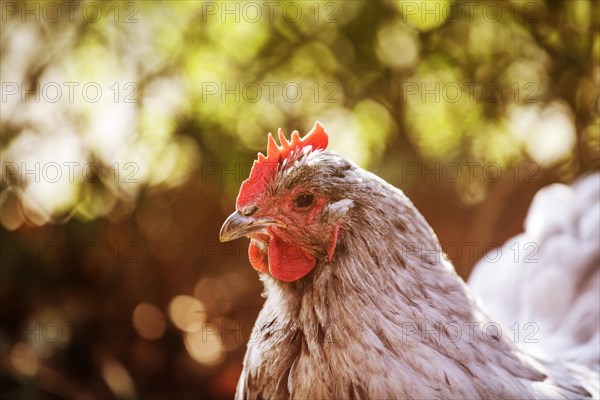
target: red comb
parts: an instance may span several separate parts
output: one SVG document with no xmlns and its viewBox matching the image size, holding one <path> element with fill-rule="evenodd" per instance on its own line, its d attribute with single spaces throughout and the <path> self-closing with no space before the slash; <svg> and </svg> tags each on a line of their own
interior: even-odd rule
<svg viewBox="0 0 600 400">
<path fill-rule="evenodd" d="M 249 178 L 242 183 L 236 203 L 238 209 L 259 198 L 264 191 L 263 189 L 266 182 L 273 177 L 280 162 L 288 157 L 290 153 L 306 146 L 311 146 L 313 150 L 326 148 L 328 143 L 328 136 L 323 125 L 317 121 L 311 131 L 301 138 L 298 131 L 293 131 L 289 143 L 280 128 L 278 134 L 282 146 L 278 146 L 270 132 L 268 135 L 267 154 L 266 158 L 262 153 L 258 153 L 258 158 L 254 163 Z"/>
</svg>

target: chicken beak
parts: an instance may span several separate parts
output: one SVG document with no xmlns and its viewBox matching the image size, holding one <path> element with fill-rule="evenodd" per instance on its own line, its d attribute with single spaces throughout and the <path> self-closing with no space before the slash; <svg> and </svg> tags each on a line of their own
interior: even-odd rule
<svg viewBox="0 0 600 400">
<path fill-rule="evenodd" d="M 268 234 L 267 228 L 274 225 L 278 225 L 276 221 L 270 218 L 256 218 L 245 216 L 238 211 L 236 211 L 230 215 L 223 224 L 220 231 L 219 238 L 220 242 L 225 242 L 237 239 L 252 233 L 261 233 Z"/>
</svg>

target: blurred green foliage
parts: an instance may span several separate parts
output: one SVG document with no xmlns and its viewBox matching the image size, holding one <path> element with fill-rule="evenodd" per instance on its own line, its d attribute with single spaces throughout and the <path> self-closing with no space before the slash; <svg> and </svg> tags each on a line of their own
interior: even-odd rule
<svg viewBox="0 0 600 400">
<path fill-rule="evenodd" d="M 216 243 L 219 224 L 227 213 L 257 151 L 265 151 L 266 133 L 277 129 L 306 131 L 319 119 L 330 133 L 330 147 L 406 191 L 432 224 L 444 244 L 474 240 L 482 242 L 500 241 L 518 230 L 531 195 L 546 182 L 566 181 L 599 168 L 600 152 L 600 36 L 598 3 L 592 0 L 416 1 L 294 1 L 288 2 L 176 1 L 2 1 L 1 58 L 2 102 L 0 110 L 2 262 L 0 274 L 0 375 L 5 378 L 0 389 L 11 398 L 112 397 L 169 398 L 231 397 L 249 330 L 229 343 L 226 336 L 206 348 L 194 345 L 188 331 L 176 323 L 182 303 L 202 307 L 202 325 L 250 327 L 259 307 L 259 285 L 245 259 L 243 242 L 227 247 Z M 36 342 L 31 334 L 40 320 L 43 327 L 54 321 L 73 323 L 89 333 Z M 451 255 L 459 272 L 465 276 L 476 259 Z M 105 333 L 112 327 L 125 327 L 125 341 Z M 460 179 L 449 178 L 447 166 L 457 169 Z M 489 168 L 502 173 L 498 179 L 489 178 Z M 180 294 L 190 297 L 175 304 L 173 299 Z"/>
</svg>

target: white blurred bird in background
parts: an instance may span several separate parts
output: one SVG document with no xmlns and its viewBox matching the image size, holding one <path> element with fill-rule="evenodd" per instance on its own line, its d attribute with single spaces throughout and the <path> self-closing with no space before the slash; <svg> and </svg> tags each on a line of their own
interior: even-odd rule
<svg viewBox="0 0 600 400">
<path fill-rule="evenodd" d="M 562 184 L 554 184 L 541 189 L 534 198 L 527 215 L 524 232 L 507 241 L 503 247 L 482 258 L 475 267 L 468 283 L 480 301 L 480 305 L 492 319 L 502 324 L 507 331 L 512 330 L 518 337 L 517 344 L 530 354 L 553 361 L 570 361 L 600 371 L 600 174 L 596 173 L 579 180 L 570 186 Z"/>
</svg>

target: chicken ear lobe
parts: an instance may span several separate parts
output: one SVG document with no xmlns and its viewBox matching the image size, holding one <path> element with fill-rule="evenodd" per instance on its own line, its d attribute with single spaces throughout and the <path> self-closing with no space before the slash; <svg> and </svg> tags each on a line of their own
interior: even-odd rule
<svg viewBox="0 0 600 400">
<path fill-rule="evenodd" d="M 304 250 L 298 246 L 293 245 L 284 241 L 276 236 L 274 236 L 270 239 L 268 253 L 269 272 L 275 278 L 285 282 L 290 282 L 295 281 L 307 275 L 316 265 L 316 259 Z"/>
<path fill-rule="evenodd" d="M 327 260 L 329 263 L 333 262 L 336 247 L 340 231 L 340 226 L 336 225 L 333 232 L 332 238 L 327 251 Z"/>
<path fill-rule="evenodd" d="M 255 243 L 251 242 L 249 246 L 248 251 L 249 260 L 253 268 L 258 271 L 267 273 L 269 272 L 268 267 L 268 262 L 267 253 L 260 249 L 260 247 Z"/>
</svg>

